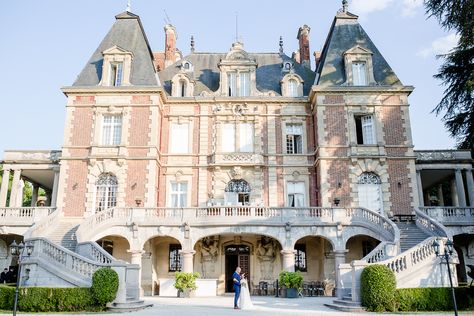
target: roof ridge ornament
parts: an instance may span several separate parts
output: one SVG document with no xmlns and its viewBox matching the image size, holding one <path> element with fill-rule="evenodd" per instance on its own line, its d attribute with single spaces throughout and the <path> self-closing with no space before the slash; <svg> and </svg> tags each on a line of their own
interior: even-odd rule
<svg viewBox="0 0 474 316">
<path fill-rule="evenodd" d="M 280 54 L 283 54 L 283 38 L 284 37 L 280 36 L 279 43 L 279 50 Z"/>
<path fill-rule="evenodd" d="M 195 51 L 195 44 L 194 37 L 195 36 L 191 35 L 191 42 L 190 40 L 191 52 L 194 53 Z"/>
<path fill-rule="evenodd" d="M 346 13 L 348 12 L 348 8 L 349 4 L 348 5 L 348 0 L 342 0 L 342 12 Z"/>
</svg>

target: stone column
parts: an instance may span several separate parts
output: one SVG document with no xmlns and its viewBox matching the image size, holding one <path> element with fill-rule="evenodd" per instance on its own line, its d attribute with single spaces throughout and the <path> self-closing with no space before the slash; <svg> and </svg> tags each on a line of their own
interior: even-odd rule
<svg viewBox="0 0 474 316">
<path fill-rule="evenodd" d="M 59 182 L 59 169 L 55 170 L 54 171 L 54 177 L 52 193 L 51 198 L 51 207 L 56 207 L 57 203 L 58 188 Z"/>
<path fill-rule="evenodd" d="M 338 298 L 342 299 L 342 298 L 344 294 L 342 290 L 341 276 L 340 274 L 339 265 L 345 263 L 345 256 L 348 251 L 348 250 L 343 249 L 345 250 L 338 250 L 334 251 L 335 261 L 335 266 L 336 278 L 335 282 L 336 290 L 336 294 Z"/>
<path fill-rule="evenodd" d="M 18 199 L 18 194 L 21 194 L 21 186 L 20 181 L 21 173 L 21 169 L 15 169 L 14 172 L 13 180 L 11 189 L 10 202 L 10 207 L 18 207 L 17 203 Z"/>
<path fill-rule="evenodd" d="M 461 170 L 462 169 L 457 169 L 455 170 L 456 188 L 457 194 L 460 208 L 461 207 L 466 207 L 465 191 L 464 186 Z"/>
<path fill-rule="evenodd" d="M 32 183 L 32 192 L 31 207 L 36 207 L 36 205 L 38 197 L 39 185 L 35 183 Z"/>
<path fill-rule="evenodd" d="M 295 255 L 296 251 L 293 249 L 283 249 L 285 250 L 281 250 L 282 258 L 282 269 L 283 271 L 294 272 L 295 270 Z"/>
<path fill-rule="evenodd" d="M 10 169 L 6 168 L 4 169 L 3 170 L 3 174 L 2 181 L 0 189 L 0 207 L 6 207 L 6 203 L 8 190 L 10 174 Z"/>
<path fill-rule="evenodd" d="M 453 206 L 459 206 L 458 196 L 456 192 L 456 183 L 454 179 L 450 182 L 451 193 L 452 205 Z"/>
<path fill-rule="evenodd" d="M 418 193 L 419 199 L 419 206 L 424 206 L 424 200 L 423 189 L 421 175 L 421 170 L 417 170 L 416 172 L 417 180 Z"/>
<path fill-rule="evenodd" d="M 140 291 L 140 295 L 143 295 L 143 291 L 141 285 L 142 265 L 142 254 L 146 251 L 140 250 L 128 250 L 128 251 L 131 255 L 131 264 L 135 264 L 140 266 L 140 268 L 138 274 L 138 287 Z"/>
<path fill-rule="evenodd" d="M 183 250 L 182 252 L 181 250 L 182 260 L 182 270 L 183 272 L 192 273 L 193 271 L 193 264 L 194 254 L 197 253 L 193 250 Z"/>
<path fill-rule="evenodd" d="M 438 187 L 438 198 L 439 206 L 444 206 L 444 200 L 442 184 L 439 184 Z"/>
<path fill-rule="evenodd" d="M 474 181 L 472 171 L 472 169 L 468 169 L 465 171 L 466 177 L 467 187 L 470 205 L 470 207 L 474 207 Z"/>
</svg>

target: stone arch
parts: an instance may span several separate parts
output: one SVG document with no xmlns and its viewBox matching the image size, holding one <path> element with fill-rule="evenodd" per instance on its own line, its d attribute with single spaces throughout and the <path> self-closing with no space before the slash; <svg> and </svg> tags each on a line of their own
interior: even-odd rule
<svg viewBox="0 0 474 316">
<path fill-rule="evenodd" d="M 171 81 L 172 85 L 171 93 L 173 97 L 188 97 L 193 96 L 194 90 L 194 80 L 190 79 L 188 75 L 184 73 L 178 73 L 173 77 Z M 184 84 L 184 86 L 181 85 Z"/>
<path fill-rule="evenodd" d="M 335 264 L 335 257 L 334 253 L 335 247 L 332 242 L 331 239 L 325 236 L 317 235 L 312 235 L 308 236 L 305 236 L 295 241 L 294 247 L 293 247 L 295 254 L 295 271 L 301 271 L 304 275 L 305 281 L 315 281 L 332 280 L 334 284 L 336 277 Z"/>
<path fill-rule="evenodd" d="M 119 260 L 123 260 L 130 263 L 131 261 L 131 255 L 128 250 L 130 250 L 130 242 L 127 237 L 121 235 L 109 234 L 95 240 L 101 247 L 115 258 Z"/>
<path fill-rule="evenodd" d="M 339 249 L 338 240 L 335 227 L 323 226 L 315 226 L 311 227 L 304 227 L 292 228 L 291 235 L 291 239 L 288 244 L 288 248 L 293 249 L 298 240 L 307 237 L 320 237 L 325 239 L 329 241 L 333 249 Z"/>
<path fill-rule="evenodd" d="M 350 262 L 354 260 L 360 260 L 368 254 L 380 244 L 380 239 L 370 235 L 366 234 L 355 234 L 348 238 L 345 242 L 345 247 L 348 251 L 346 255 L 346 262 Z"/>
<path fill-rule="evenodd" d="M 281 88 L 282 96 L 289 97 L 302 97 L 303 95 L 303 86 L 304 82 L 302 78 L 297 74 L 293 73 L 289 73 L 284 76 L 281 81 Z M 291 84 L 295 84 L 292 87 Z"/>
<path fill-rule="evenodd" d="M 343 231 L 342 234 L 342 246 L 345 247 L 347 243 L 347 241 L 351 238 L 359 235 L 362 236 L 368 236 L 372 238 L 376 239 L 380 241 L 384 241 L 384 240 L 380 234 L 375 232 L 368 228 L 361 226 L 356 226 L 350 225 L 352 226 L 346 226 Z"/>
</svg>

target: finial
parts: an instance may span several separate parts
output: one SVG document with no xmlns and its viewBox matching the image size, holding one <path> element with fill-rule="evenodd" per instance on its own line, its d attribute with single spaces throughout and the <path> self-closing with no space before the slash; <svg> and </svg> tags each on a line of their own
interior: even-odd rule
<svg viewBox="0 0 474 316">
<path fill-rule="evenodd" d="M 280 36 L 279 43 L 279 48 L 280 46 L 279 51 L 281 53 L 283 53 L 283 38 L 284 37 Z"/>
<path fill-rule="evenodd" d="M 128 0 L 127 3 L 126 11 L 129 12 L 131 12 L 131 0 Z"/>
<path fill-rule="evenodd" d="M 239 42 L 238 26 L 238 12 L 235 12 L 235 42 Z"/>
<path fill-rule="evenodd" d="M 192 34 L 191 39 L 191 52 L 193 53 L 195 50 L 195 44 L 194 37 Z"/>
<path fill-rule="evenodd" d="M 348 0 L 343 0 L 342 3 L 342 10 L 343 12 L 347 12 L 348 10 Z"/>
</svg>

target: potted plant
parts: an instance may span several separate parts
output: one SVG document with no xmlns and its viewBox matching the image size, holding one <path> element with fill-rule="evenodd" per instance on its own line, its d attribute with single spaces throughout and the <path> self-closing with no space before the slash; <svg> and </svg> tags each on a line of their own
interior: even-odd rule
<svg viewBox="0 0 474 316">
<path fill-rule="evenodd" d="M 180 272 L 176 272 L 175 275 L 175 282 L 174 286 L 178 291 L 178 297 L 182 297 L 187 298 L 194 296 L 194 292 L 197 288 L 196 283 L 196 279 L 200 277 L 200 274 L 196 272 L 192 273 Z"/>
<path fill-rule="evenodd" d="M 282 271 L 280 274 L 279 279 L 280 284 L 286 288 L 286 297 L 289 298 L 297 298 L 298 296 L 298 292 L 302 289 L 303 281 L 303 277 L 299 271 L 295 272 Z"/>
</svg>

